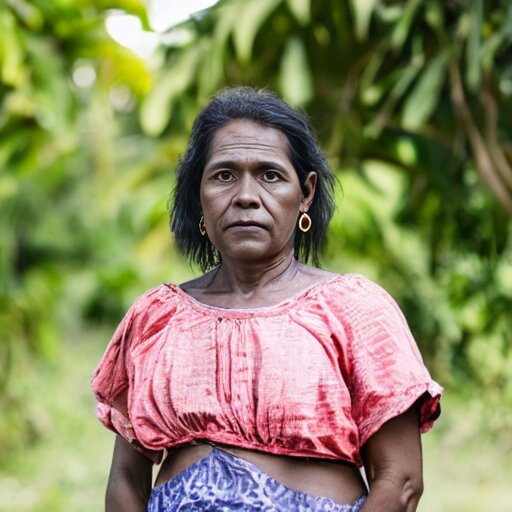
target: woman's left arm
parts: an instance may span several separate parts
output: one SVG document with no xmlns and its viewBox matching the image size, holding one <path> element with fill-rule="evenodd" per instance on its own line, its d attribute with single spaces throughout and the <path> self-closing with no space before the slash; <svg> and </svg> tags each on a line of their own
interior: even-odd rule
<svg viewBox="0 0 512 512">
<path fill-rule="evenodd" d="M 360 512 L 415 512 L 423 490 L 421 442 L 416 408 L 414 407 L 403 414 L 388 421 L 374 434 L 368 439 L 363 448 L 363 459 L 369 487 L 369 495 Z"/>
</svg>

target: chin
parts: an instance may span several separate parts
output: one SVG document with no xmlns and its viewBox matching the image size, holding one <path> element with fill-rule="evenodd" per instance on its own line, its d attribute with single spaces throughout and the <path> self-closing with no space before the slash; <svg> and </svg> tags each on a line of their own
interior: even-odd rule
<svg viewBox="0 0 512 512">
<path fill-rule="evenodd" d="M 269 247 L 263 244 L 253 243 L 243 243 L 243 242 L 221 253 L 230 260 L 241 262 L 255 262 L 261 260 L 266 260 L 270 259 L 278 253 L 279 251 L 269 249 Z"/>
</svg>

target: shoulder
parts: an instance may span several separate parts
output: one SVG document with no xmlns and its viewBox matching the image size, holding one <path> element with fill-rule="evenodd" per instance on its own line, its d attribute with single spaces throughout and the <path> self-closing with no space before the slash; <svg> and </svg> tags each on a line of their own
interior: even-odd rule
<svg viewBox="0 0 512 512">
<path fill-rule="evenodd" d="M 170 283 L 162 283 L 147 290 L 136 298 L 130 308 L 130 310 L 137 312 L 141 310 L 143 311 L 147 309 L 147 307 L 156 306 L 170 301 L 177 296 L 177 285 Z"/>
<path fill-rule="evenodd" d="M 124 322 L 128 321 L 131 327 L 137 331 L 142 339 L 146 338 L 156 327 L 164 325 L 176 312 L 179 302 L 179 290 L 177 285 L 170 283 L 163 283 L 148 290 L 136 298 L 125 316 Z"/>
<path fill-rule="evenodd" d="M 401 316 L 401 312 L 397 304 L 390 294 L 381 286 L 363 275 L 350 273 L 351 274 L 341 274 L 326 281 L 324 286 L 322 286 L 322 294 L 331 310 L 343 316 L 346 320 L 353 319 L 360 319 L 364 316 L 366 317 L 384 313 Z"/>
<path fill-rule="evenodd" d="M 326 279 L 326 284 L 325 288 L 327 293 L 344 296 L 347 300 L 354 301 L 365 298 L 374 297 L 389 297 L 389 294 L 381 286 L 363 275 L 351 273 L 343 274 L 336 274 L 332 273 L 330 278 Z"/>
<path fill-rule="evenodd" d="M 298 274 L 302 276 L 304 280 L 309 280 L 311 284 L 316 284 L 321 283 L 341 275 L 336 273 L 332 272 L 319 268 L 300 263 L 299 266 L 299 270 Z"/>
</svg>

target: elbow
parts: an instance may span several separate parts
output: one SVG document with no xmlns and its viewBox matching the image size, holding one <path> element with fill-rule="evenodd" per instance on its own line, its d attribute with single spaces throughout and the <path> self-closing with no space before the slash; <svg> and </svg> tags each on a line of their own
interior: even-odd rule
<svg viewBox="0 0 512 512">
<path fill-rule="evenodd" d="M 400 512 L 415 512 L 423 492 L 423 480 L 421 476 L 401 475 L 387 476 L 375 479 L 370 484 L 370 491 L 369 496 L 373 498 L 373 501 L 381 507 L 385 506 L 387 511 Z"/>
<path fill-rule="evenodd" d="M 423 493 L 424 487 L 423 480 L 421 476 L 411 477 L 406 478 L 402 486 L 401 499 L 402 504 L 407 512 L 416 510 L 416 507 Z"/>
</svg>

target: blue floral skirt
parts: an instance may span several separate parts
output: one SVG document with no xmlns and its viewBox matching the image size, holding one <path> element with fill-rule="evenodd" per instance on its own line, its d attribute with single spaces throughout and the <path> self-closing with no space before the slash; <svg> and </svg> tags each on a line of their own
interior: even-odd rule
<svg viewBox="0 0 512 512">
<path fill-rule="evenodd" d="M 269 512 L 359 512 L 366 497 L 360 497 L 351 504 L 338 504 L 329 498 L 317 496 L 292 489 L 280 483 L 263 472 L 252 463 L 218 447 L 214 447 L 212 452 L 166 482 L 152 490 L 148 506 L 148 512 L 188 512 L 192 511 L 215 512 L 243 511 L 250 512 L 262 511 Z"/>
</svg>

